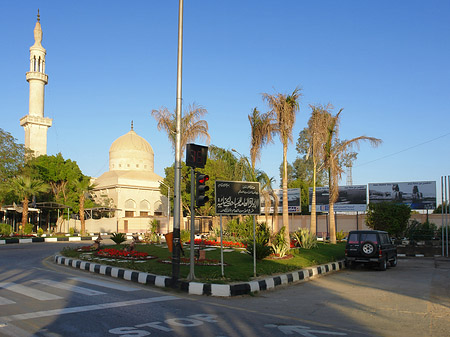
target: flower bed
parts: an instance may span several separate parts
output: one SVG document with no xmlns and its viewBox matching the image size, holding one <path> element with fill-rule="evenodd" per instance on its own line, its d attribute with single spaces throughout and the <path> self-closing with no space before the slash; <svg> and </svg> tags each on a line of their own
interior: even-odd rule
<svg viewBox="0 0 450 337">
<path fill-rule="evenodd" d="M 101 257 L 120 259 L 133 260 L 145 260 L 154 259 L 157 257 L 153 256 L 152 256 L 145 252 L 119 250 L 110 248 L 104 248 L 106 249 L 101 249 L 95 253 L 96 256 Z"/>
<path fill-rule="evenodd" d="M 211 259 L 207 259 L 199 260 L 195 259 L 195 265 L 208 266 L 220 266 L 220 261 Z M 180 257 L 180 264 L 183 265 L 189 265 L 190 263 L 190 258 L 186 258 L 182 257 L 181 259 Z M 172 259 L 171 257 L 167 259 L 161 259 L 157 261 L 164 264 L 172 264 Z M 225 262 L 224 265 L 228 265 Z"/>
<path fill-rule="evenodd" d="M 219 246 L 222 244 L 218 241 L 212 240 L 199 239 L 195 239 L 194 242 L 195 245 L 202 245 L 202 244 L 206 246 Z M 240 242 L 222 241 L 224 247 L 239 248 L 246 248 L 246 245 Z M 190 244 L 190 240 L 186 243 L 189 244 Z"/>
</svg>

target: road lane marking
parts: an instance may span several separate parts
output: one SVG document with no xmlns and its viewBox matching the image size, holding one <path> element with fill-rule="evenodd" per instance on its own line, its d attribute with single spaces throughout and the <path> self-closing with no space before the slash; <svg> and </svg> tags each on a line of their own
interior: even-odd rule
<svg viewBox="0 0 450 337">
<path fill-rule="evenodd" d="M 11 282 L 10 283 L 6 282 L 4 283 L 0 283 L 0 288 L 6 289 L 20 294 L 29 297 L 39 300 L 44 301 L 62 299 L 62 297 L 45 292 L 38 290 L 25 286 Z"/>
<path fill-rule="evenodd" d="M 77 293 L 85 295 L 92 296 L 106 294 L 106 293 L 86 288 L 77 286 L 70 284 L 67 283 L 54 281 L 46 279 L 40 279 L 31 281 L 37 283 L 41 284 L 60 289 L 66 290 Z"/>
<path fill-rule="evenodd" d="M 78 277 L 72 277 L 74 278 L 70 278 L 70 279 L 85 283 L 91 284 L 116 290 L 117 290 L 128 292 L 141 290 L 133 287 L 129 287 L 121 285 L 111 282 L 92 279 L 88 278 Z"/>
<path fill-rule="evenodd" d="M 0 305 L 4 305 L 11 304 L 17 303 L 15 302 L 10 300 L 2 297 L 0 297 Z"/>
<path fill-rule="evenodd" d="M 33 319 L 45 317 L 49 317 L 59 315 L 69 314 L 99 310 L 123 307 L 127 306 L 138 305 L 175 300 L 181 299 L 173 296 L 172 296 L 163 296 L 159 297 L 154 297 L 150 298 L 108 303 L 84 306 L 64 308 L 60 309 L 56 309 L 44 311 L 40 311 L 22 314 L 18 314 L 14 315 L 0 317 L 0 323 L 5 323 L 9 322 L 29 319 Z"/>
</svg>

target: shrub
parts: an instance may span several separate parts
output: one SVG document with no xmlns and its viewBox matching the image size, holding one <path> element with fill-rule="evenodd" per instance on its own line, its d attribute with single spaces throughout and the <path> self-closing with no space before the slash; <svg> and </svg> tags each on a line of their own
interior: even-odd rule
<svg viewBox="0 0 450 337">
<path fill-rule="evenodd" d="M 37 233 L 38 237 L 41 237 L 43 235 L 44 231 L 42 228 L 38 228 Z"/>
<path fill-rule="evenodd" d="M 253 220 L 252 216 L 246 216 L 242 222 L 237 219 L 233 219 L 226 224 L 224 232 L 224 239 L 231 241 L 246 242 L 253 239 Z"/>
<path fill-rule="evenodd" d="M 123 233 L 113 233 L 111 237 L 111 240 L 115 242 L 118 245 L 127 240 L 126 237 L 127 236 Z"/>
<path fill-rule="evenodd" d="M 337 232 L 336 233 L 336 239 L 337 241 L 341 241 L 346 237 L 347 233 L 344 233 L 342 229 L 341 231 Z"/>
<path fill-rule="evenodd" d="M 428 240 L 432 240 L 437 230 L 437 226 L 435 224 L 427 222 L 423 223 L 423 224 L 418 221 L 414 219 L 412 220 L 411 220 L 405 232 L 405 236 L 409 238 L 411 240 L 417 241 Z"/>
<path fill-rule="evenodd" d="M 265 222 L 257 225 L 256 230 L 256 235 L 255 244 L 256 250 L 255 254 L 257 260 L 261 260 L 270 255 L 272 251 L 271 247 L 268 245 L 270 238 L 270 231 Z M 247 246 L 246 251 L 248 254 L 253 256 L 253 252 L 254 244 L 253 235 L 244 242 Z"/>
<path fill-rule="evenodd" d="M 317 239 L 309 230 L 309 229 L 304 228 L 300 228 L 299 230 L 293 233 L 293 235 L 297 240 L 300 247 L 306 249 L 316 248 L 317 246 Z"/>
<path fill-rule="evenodd" d="M 159 222 L 155 219 L 151 221 L 150 221 L 148 230 L 144 235 L 144 239 L 142 239 L 146 242 L 158 243 L 159 245 L 160 241 L 160 238 L 158 234 L 159 224 Z"/>
<path fill-rule="evenodd" d="M 70 227 L 69 230 L 69 232 L 70 236 L 74 236 L 75 232 L 75 228 L 74 227 Z"/>
<path fill-rule="evenodd" d="M 12 232 L 12 226 L 7 224 L 2 223 L 1 225 L 0 223 L 0 236 L 10 236 L 10 235 Z"/>
<path fill-rule="evenodd" d="M 34 225 L 29 223 L 27 223 L 24 228 L 23 231 L 24 234 L 28 235 L 32 233 L 33 231 L 33 229 Z"/>
<path fill-rule="evenodd" d="M 190 231 L 186 230 L 181 230 L 180 233 L 180 238 L 181 242 L 186 242 L 190 241 Z"/>
<path fill-rule="evenodd" d="M 287 242 L 286 238 L 285 237 L 285 226 L 283 226 L 277 234 L 275 234 L 272 240 L 272 249 L 274 253 L 275 254 L 280 257 L 284 257 L 286 255 L 290 248 L 290 242 Z"/>
</svg>

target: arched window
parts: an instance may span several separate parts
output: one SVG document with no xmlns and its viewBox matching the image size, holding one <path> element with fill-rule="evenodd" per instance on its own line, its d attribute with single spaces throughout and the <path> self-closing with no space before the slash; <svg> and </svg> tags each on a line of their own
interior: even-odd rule
<svg viewBox="0 0 450 337">
<path fill-rule="evenodd" d="M 140 216 L 149 216 L 151 212 L 150 211 L 150 203 L 146 200 L 142 200 L 140 203 Z"/>
<path fill-rule="evenodd" d="M 135 210 L 136 208 L 136 204 L 134 200 L 130 199 L 128 199 L 125 203 L 125 217 L 134 217 Z"/>
<path fill-rule="evenodd" d="M 155 202 L 154 207 L 154 215 L 159 215 L 159 216 L 163 215 L 163 205 L 161 201 L 159 200 Z"/>
</svg>

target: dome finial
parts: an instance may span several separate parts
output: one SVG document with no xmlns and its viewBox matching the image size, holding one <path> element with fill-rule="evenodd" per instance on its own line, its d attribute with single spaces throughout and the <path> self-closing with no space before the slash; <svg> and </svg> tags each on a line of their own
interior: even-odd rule
<svg viewBox="0 0 450 337">
<path fill-rule="evenodd" d="M 37 21 L 40 22 L 40 18 L 39 9 L 38 7 Z"/>
<path fill-rule="evenodd" d="M 134 131 L 133 126 L 133 119 L 131 122 L 131 131 Z"/>
</svg>

